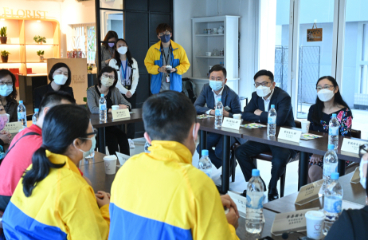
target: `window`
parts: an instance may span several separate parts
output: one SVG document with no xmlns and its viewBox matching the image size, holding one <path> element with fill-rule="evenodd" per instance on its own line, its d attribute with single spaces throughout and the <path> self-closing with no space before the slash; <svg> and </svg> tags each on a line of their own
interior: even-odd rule
<svg viewBox="0 0 368 240">
<path fill-rule="evenodd" d="M 96 48 L 96 36 L 95 25 L 93 24 L 84 24 L 82 25 L 71 25 L 70 32 L 70 34 L 68 34 L 68 51 L 71 51 L 75 49 L 80 49 L 83 53 L 83 57 L 87 59 L 87 63 L 90 64 L 95 64 Z"/>
<path fill-rule="evenodd" d="M 358 65 L 359 76 L 359 88 L 358 93 L 363 94 L 368 94 L 368 23 L 364 23 L 362 27 L 362 47 L 360 60 L 357 65 Z"/>
</svg>

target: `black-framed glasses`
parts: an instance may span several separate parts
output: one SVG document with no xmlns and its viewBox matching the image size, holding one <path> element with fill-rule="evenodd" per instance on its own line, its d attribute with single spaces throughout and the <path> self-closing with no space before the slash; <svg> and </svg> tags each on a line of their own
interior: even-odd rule
<svg viewBox="0 0 368 240">
<path fill-rule="evenodd" d="M 102 76 L 103 76 L 110 79 L 110 80 L 114 80 L 115 78 L 115 76 L 113 76 L 106 74 L 102 74 Z"/>
<path fill-rule="evenodd" d="M 361 157 L 366 153 L 368 153 L 368 144 L 362 144 L 364 145 L 360 145 L 359 150 L 359 158 L 363 158 Z"/>
<path fill-rule="evenodd" d="M 97 129 L 93 128 L 93 132 L 87 133 L 86 134 L 87 136 L 92 135 L 97 135 L 98 132 Z"/>
<path fill-rule="evenodd" d="M 255 83 L 254 85 L 256 88 L 260 86 L 267 86 L 272 82 L 263 82 L 261 83 Z"/>
</svg>

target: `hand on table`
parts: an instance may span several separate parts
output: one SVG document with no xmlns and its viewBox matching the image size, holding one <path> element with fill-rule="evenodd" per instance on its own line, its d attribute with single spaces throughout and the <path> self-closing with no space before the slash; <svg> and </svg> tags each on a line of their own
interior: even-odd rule
<svg viewBox="0 0 368 240">
<path fill-rule="evenodd" d="M 228 213 L 226 215 L 227 220 L 229 224 L 233 225 L 236 230 L 238 227 L 238 221 L 239 217 L 236 213 L 234 208 L 230 208 Z"/>
<path fill-rule="evenodd" d="M 128 109 L 128 106 L 123 104 L 119 104 L 119 109 Z"/>
<path fill-rule="evenodd" d="M 258 116 L 260 116 L 262 112 L 262 111 L 258 109 L 254 111 L 254 114 Z"/>
<path fill-rule="evenodd" d="M 323 158 L 323 156 L 315 154 L 313 154 L 310 158 L 310 163 L 317 164 L 318 162 L 322 162 Z"/>
<path fill-rule="evenodd" d="M 239 213 L 237 207 L 235 203 L 230 197 L 229 195 L 222 195 L 221 198 L 222 203 L 224 207 L 225 208 L 230 210 L 232 208 L 234 209 L 235 213 L 239 219 Z"/>
<path fill-rule="evenodd" d="M 0 131 L 0 139 L 6 144 L 10 144 L 12 136 L 8 131 L 4 130 Z"/>
<path fill-rule="evenodd" d="M 132 96 L 131 92 L 129 91 L 124 95 L 128 98 L 131 98 Z"/>
<path fill-rule="evenodd" d="M 97 203 L 100 208 L 105 205 L 110 203 L 110 196 L 111 198 L 110 194 L 103 191 L 99 191 L 95 194 L 97 202 Z"/>
<path fill-rule="evenodd" d="M 223 116 L 225 117 L 229 117 L 229 112 L 224 109 L 223 112 Z"/>
</svg>

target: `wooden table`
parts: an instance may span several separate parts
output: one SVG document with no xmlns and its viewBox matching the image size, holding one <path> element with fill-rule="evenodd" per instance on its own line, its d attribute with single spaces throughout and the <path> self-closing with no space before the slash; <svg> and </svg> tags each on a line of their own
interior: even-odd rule
<svg viewBox="0 0 368 240">
<path fill-rule="evenodd" d="M 131 123 L 139 122 L 143 121 L 142 116 L 142 109 L 132 109 L 131 111 L 130 118 L 121 119 L 113 121 L 115 120 L 112 119 L 112 114 L 111 113 L 107 114 L 107 121 L 105 122 L 100 122 L 99 118 L 99 114 L 91 114 L 91 123 L 93 127 L 98 129 L 98 146 L 99 152 L 104 153 L 106 153 L 105 132 L 105 127 L 114 126 Z"/>
</svg>

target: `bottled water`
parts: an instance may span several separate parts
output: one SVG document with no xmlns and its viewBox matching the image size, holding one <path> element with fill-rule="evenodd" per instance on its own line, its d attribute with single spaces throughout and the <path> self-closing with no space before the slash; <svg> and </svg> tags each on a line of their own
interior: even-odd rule
<svg viewBox="0 0 368 240">
<path fill-rule="evenodd" d="M 324 200 L 324 208 L 325 218 L 323 232 L 324 235 L 328 235 L 327 234 L 332 225 L 338 218 L 342 210 L 342 206 L 343 190 L 339 182 L 338 181 L 339 177 L 339 173 L 335 172 L 331 174 L 331 181 L 327 186 L 325 191 Z"/>
<path fill-rule="evenodd" d="M 21 122 L 23 126 L 23 127 L 27 127 L 26 111 L 26 107 L 23 105 L 23 101 L 21 100 L 20 99 L 19 104 L 17 110 L 18 122 Z"/>
<path fill-rule="evenodd" d="M 101 94 L 101 96 L 99 102 L 99 110 L 100 118 L 100 122 L 105 122 L 107 119 L 107 105 L 105 97 L 104 99 L 104 94 Z"/>
<path fill-rule="evenodd" d="M 257 234 L 261 232 L 263 228 L 264 223 L 263 210 L 264 191 L 262 179 L 261 181 L 260 176 L 260 171 L 257 169 L 252 169 L 252 177 L 249 181 L 247 187 L 247 195 L 245 224 L 246 231 L 252 234 Z"/>
<path fill-rule="evenodd" d="M 39 109 L 37 108 L 35 108 L 34 111 L 34 113 L 32 117 L 32 123 L 35 124 L 37 123 L 39 113 Z"/>
<path fill-rule="evenodd" d="M 336 153 L 334 149 L 334 145 L 333 144 L 329 144 L 328 146 L 328 150 L 325 154 L 323 160 L 323 179 L 324 181 L 319 193 L 323 195 L 327 185 L 329 184 L 331 176 L 332 173 L 337 172 L 338 164 L 338 158 Z"/>
<path fill-rule="evenodd" d="M 215 128 L 220 128 L 222 126 L 223 114 L 223 105 L 221 101 L 221 97 L 219 97 L 216 99 L 215 112 Z"/>
<path fill-rule="evenodd" d="M 267 130 L 268 136 L 275 136 L 276 134 L 276 127 L 277 113 L 275 107 L 272 103 L 271 108 L 268 114 L 268 119 Z"/>
<path fill-rule="evenodd" d="M 336 116 L 336 114 L 332 114 L 332 117 L 329 123 L 329 129 L 328 144 L 332 144 L 336 147 L 334 148 L 337 149 L 339 144 L 339 132 L 340 124 Z"/>
<path fill-rule="evenodd" d="M 198 163 L 198 169 L 202 170 L 207 176 L 211 178 L 212 168 L 212 163 L 209 157 L 208 156 L 208 150 L 203 149 L 202 152 L 202 156 Z"/>
</svg>

